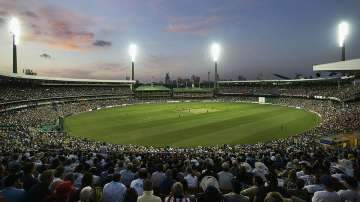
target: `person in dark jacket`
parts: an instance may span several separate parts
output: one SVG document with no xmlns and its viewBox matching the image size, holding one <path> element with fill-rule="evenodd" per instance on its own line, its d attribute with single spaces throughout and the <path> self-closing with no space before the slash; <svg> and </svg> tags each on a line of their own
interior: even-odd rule
<svg viewBox="0 0 360 202">
<path fill-rule="evenodd" d="M 51 196 L 51 194 L 49 188 L 50 185 L 53 179 L 53 171 L 51 170 L 45 170 L 40 176 L 40 182 L 35 185 L 30 189 L 25 198 L 26 198 L 25 201 L 38 202 L 43 202 L 47 200 L 47 198 Z"/>
</svg>

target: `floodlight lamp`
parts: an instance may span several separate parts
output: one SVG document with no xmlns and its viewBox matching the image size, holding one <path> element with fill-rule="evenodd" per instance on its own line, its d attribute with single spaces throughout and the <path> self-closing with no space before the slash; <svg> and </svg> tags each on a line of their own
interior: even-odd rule
<svg viewBox="0 0 360 202">
<path fill-rule="evenodd" d="M 213 43 L 211 47 L 211 54 L 213 58 L 214 62 L 217 62 L 219 58 L 221 49 L 220 45 L 217 43 Z"/>
<path fill-rule="evenodd" d="M 14 17 L 9 21 L 9 27 L 11 35 L 15 36 L 14 37 L 14 42 L 17 46 L 19 42 L 20 32 L 20 23 L 18 19 Z"/>
<path fill-rule="evenodd" d="M 342 47 L 343 47 L 345 41 L 347 36 L 349 33 L 349 24 L 346 22 L 341 22 L 338 26 L 338 38 L 339 46 Z"/>
<path fill-rule="evenodd" d="M 129 54 L 131 58 L 132 62 L 135 62 L 135 58 L 137 53 L 137 46 L 135 44 L 131 44 L 129 47 Z"/>
</svg>

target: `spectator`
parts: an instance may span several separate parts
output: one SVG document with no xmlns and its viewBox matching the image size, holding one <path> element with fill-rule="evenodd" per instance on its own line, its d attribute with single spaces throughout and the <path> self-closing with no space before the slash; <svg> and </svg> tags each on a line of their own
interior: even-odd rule
<svg viewBox="0 0 360 202">
<path fill-rule="evenodd" d="M 171 190 L 172 185 L 176 182 L 175 181 L 173 178 L 173 171 L 170 169 L 169 168 L 166 172 L 166 176 L 164 180 L 161 182 L 160 187 L 160 194 L 164 196 L 170 195 L 169 194 Z"/>
<path fill-rule="evenodd" d="M 2 195 L 4 199 L 5 202 L 21 202 L 23 199 L 25 194 L 25 190 L 17 187 L 20 185 L 20 181 L 18 176 L 16 175 L 10 175 L 5 178 L 4 184 L 5 188 L 0 191 L 0 195 Z"/>
<path fill-rule="evenodd" d="M 165 202 L 189 202 L 191 201 L 189 197 L 185 195 L 184 191 L 183 186 L 180 182 L 177 182 L 173 184 L 170 195 L 169 196 L 165 198 Z"/>
<path fill-rule="evenodd" d="M 37 184 L 32 187 L 26 195 L 26 200 L 24 201 L 28 201 L 41 202 L 47 200 L 51 195 L 49 188 L 50 185 L 53 180 L 53 171 L 51 170 L 45 170 L 40 176 L 40 180 Z"/>
<path fill-rule="evenodd" d="M 357 189 L 358 189 L 358 183 L 354 178 L 350 177 L 345 177 L 344 182 L 345 180 L 345 185 L 347 189 L 345 190 L 341 190 L 337 192 L 340 197 L 341 200 L 343 201 L 356 202 L 360 202 L 360 197 L 359 193 Z"/>
<path fill-rule="evenodd" d="M 127 188 L 127 189 L 124 196 L 124 202 L 137 202 L 138 196 L 138 195 L 135 189 L 133 188 Z"/>
<path fill-rule="evenodd" d="M 144 180 L 144 184 L 143 182 L 144 188 L 143 186 L 144 190 L 143 195 L 142 195 L 138 198 L 137 202 L 161 202 L 161 198 L 153 195 L 153 193 L 152 182 L 149 180 Z"/>
<path fill-rule="evenodd" d="M 262 178 L 259 176 L 254 176 L 253 179 L 253 186 L 250 187 L 241 191 L 240 193 L 245 196 L 249 197 L 250 201 L 254 201 L 253 200 L 259 187 L 263 187 L 264 186 L 264 182 Z"/>
<path fill-rule="evenodd" d="M 121 182 L 128 187 L 130 187 L 131 182 L 134 180 L 135 174 L 131 171 L 133 170 L 131 170 L 133 166 L 132 163 L 128 163 L 125 168 L 125 169 L 120 171 L 121 177 Z"/>
<path fill-rule="evenodd" d="M 144 190 L 143 187 L 143 183 L 146 178 L 147 178 L 148 174 L 146 169 L 145 168 L 141 168 L 140 170 L 139 168 L 138 174 L 138 178 L 134 180 L 131 182 L 130 187 L 134 188 L 137 192 L 137 193 L 140 197 L 142 195 Z"/>
<path fill-rule="evenodd" d="M 85 173 L 82 179 L 82 187 L 80 190 L 79 196 L 80 202 L 95 202 L 97 197 L 96 196 L 96 192 L 94 188 L 93 187 L 93 175 L 90 173 Z"/>
<path fill-rule="evenodd" d="M 204 193 L 198 195 L 197 198 L 197 202 L 222 202 L 224 201 L 223 197 L 220 193 L 216 187 L 210 185 L 210 186 L 207 187 Z"/>
<path fill-rule="evenodd" d="M 105 184 L 104 188 L 103 189 L 103 202 L 123 202 L 124 196 L 126 191 L 126 187 L 120 182 L 121 176 L 120 174 L 114 174 L 113 176 L 113 180 L 109 183 Z"/>
<path fill-rule="evenodd" d="M 188 187 L 190 191 L 190 193 L 196 193 L 198 188 L 198 177 L 196 175 L 194 170 L 190 167 L 187 170 L 187 175 L 183 178 L 186 180 Z"/>
<path fill-rule="evenodd" d="M 319 191 L 315 192 L 313 198 L 312 197 L 312 202 L 341 202 L 340 196 L 336 193 L 334 188 L 335 180 L 332 176 L 326 175 L 321 178 L 322 183 L 324 186 L 325 191 Z"/>
<path fill-rule="evenodd" d="M 33 174 L 35 170 L 35 164 L 33 162 L 29 162 L 25 164 L 24 169 L 24 173 L 21 179 L 21 182 L 22 180 L 24 190 L 28 192 L 32 186 L 33 186 L 38 183 L 38 181 L 34 176 Z"/>
<path fill-rule="evenodd" d="M 232 192 L 229 193 L 224 195 L 224 202 L 249 202 L 249 198 L 241 194 L 240 194 L 242 187 L 242 186 L 239 180 L 235 179 L 233 179 L 232 182 Z"/>
<path fill-rule="evenodd" d="M 232 189 L 232 180 L 234 177 L 232 173 L 230 172 L 229 171 L 230 167 L 228 162 L 224 162 L 222 165 L 222 171 L 218 172 L 217 175 L 219 183 L 220 189 L 222 192 L 227 193 L 231 191 Z"/>
<path fill-rule="evenodd" d="M 263 202 L 266 196 L 269 192 L 278 192 L 283 195 L 284 194 L 286 194 L 285 190 L 279 186 L 278 185 L 278 180 L 276 174 L 272 173 L 271 173 L 266 177 L 268 185 L 266 186 L 259 187 L 256 193 L 254 200 L 254 202 Z"/>
</svg>

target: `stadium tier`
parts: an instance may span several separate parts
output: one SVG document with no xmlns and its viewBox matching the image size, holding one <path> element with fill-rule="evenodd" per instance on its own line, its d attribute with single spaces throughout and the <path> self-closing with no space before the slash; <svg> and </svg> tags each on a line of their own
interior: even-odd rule
<svg viewBox="0 0 360 202">
<path fill-rule="evenodd" d="M 220 81 L 217 95 L 210 89 L 189 88 L 185 89 L 170 89 L 163 86 L 150 85 L 138 86 L 131 92 L 131 81 L 114 81 L 38 78 L 23 76 L 1 75 L 0 80 L 0 152 L 0 196 L 7 194 L 9 187 L 17 187 L 21 182 L 24 189 L 17 189 L 19 201 L 61 201 L 66 202 L 89 201 L 108 201 L 109 194 L 126 201 L 131 201 L 129 198 L 153 193 L 165 201 L 172 197 L 179 196 L 186 201 L 227 201 L 234 195 L 242 197 L 244 201 L 263 201 L 267 193 L 279 192 L 290 201 L 310 201 L 320 193 L 326 192 L 333 193 L 337 192 L 338 201 L 344 201 L 351 193 L 358 201 L 357 182 L 360 178 L 360 156 L 357 131 L 360 127 L 360 119 L 359 84 L 356 78 L 345 78 L 275 81 Z M 258 102 L 260 96 L 266 104 L 289 107 L 314 113 L 321 119 L 320 123 L 310 129 L 286 138 L 275 135 L 268 140 L 250 144 L 215 144 L 203 146 L 144 146 L 139 144 L 141 128 L 148 124 L 130 115 L 133 105 L 140 106 L 150 102 L 154 105 L 195 101 L 202 107 L 206 103 L 228 103 L 237 104 Z M 64 130 L 61 122 L 69 116 L 76 119 L 78 114 L 85 112 L 98 113 L 97 109 L 116 110 L 123 115 L 118 119 L 111 118 L 107 121 L 115 125 L 128 121 L 134 133 L 128 137 L 132 144 L 113 144 L 106 141 L 107 133 L 98 134 L 104 141 L 89 139 L 68 133 L 66 123 Z M 216 120 L 217 109 L 212 107 L 204 108 L 187 108 L 179 105 L 175 112 L 175 116 L 166 114 L 164 120 L 153 120 L 146 130 L 168 130 L 167 125 L 173 120 L 171 127 L 190 122 L 190 118 Z M 244 119 L 239 119 L 236 125 L 248 125 L 254 112 L 243 110 L 237 113 L 244 113 Z M 252 133 L 245 138 L 252 138 L 253 131 L 263 129 L 262 133 L 269 134 L 275 128 L 258 125 L 245 132 Z M 223 122 L 214 124 L 213 131 L 234 127 L 223 119 Z M 168 138 L 174 142 L 180 142 L 188 136 L 182 134 L 175 136 L 170 133 Z M 276 111 L 261 118 L 269 123 L 277 116 Z M 277 130 L 292 132 L 286 125 L 289 120 L 284 120 Z M 146 120 L 160 108 L 151 108 L 142 118 Z M 205 129 L 198 125 L 192 129 L 201 133 Z M 90 126 L 75 123 L 76 128 L 85 128 Z M 117 186 L 115 191 L 110 188 L 113 184 Z M 223 141 L 231 137 L 235 136 L 223 136 Z M 100 128 L 107 124 L 98 122 Z M 156 140 L 156 136 L 148 138 Z"/>
</svg>

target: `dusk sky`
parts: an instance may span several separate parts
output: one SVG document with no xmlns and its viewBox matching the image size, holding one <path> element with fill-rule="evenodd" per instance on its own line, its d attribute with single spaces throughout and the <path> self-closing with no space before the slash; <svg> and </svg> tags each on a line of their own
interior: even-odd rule
<svg viewBox="0 0 360 202">
<path fill-rule="evenodd" d="M 340 49 L 337 43 L 337 24 L 345 19 L 350 25 L 350 34 L 346 42 L 347 58 L 360 58 L 360 0 L 58 0 L 0 0 L 0 72 L 12 72 L 12 43 L 7 23 L 11 16 L 17 16 L 21 22 L 22 34 L 18 48 L 18 69 L 31 68 L 42 76 L 108 79 L 123 79 L 130 74 L 130 58 L 127 51 L 129 43 L 136 43 L 139 48 L 135 66 L 135 78 L 144 81 L 157 80 L 165 78 L 165 73 L 169 72 L 172 79 L 179 77 L 189 77 L 193 74 L 201 76 L 202 80 L 207 79 L 207 72 L 211 71 L 213 76 L 213 63 L 208 50 L 212 42 L 220 42 L 222 49 L 219 64 L 220 79 L 237 79 L 239 74 L 253 80 L 260 72 L 267 78 L 273 78 L 271 73 L 277 73 L 292 77 L 297 73 L 314 76 L 311 65 L 338 61 L 340 57 Z"/>
</svg>

